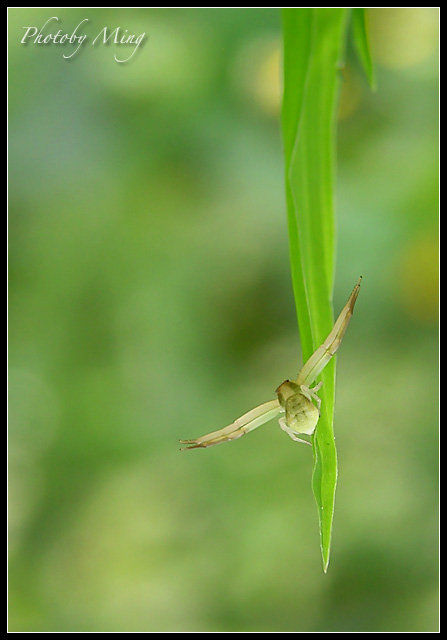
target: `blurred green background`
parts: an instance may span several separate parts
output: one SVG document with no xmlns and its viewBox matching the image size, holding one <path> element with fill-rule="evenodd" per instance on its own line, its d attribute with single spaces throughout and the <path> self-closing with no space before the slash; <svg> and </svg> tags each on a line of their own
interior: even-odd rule
<svg viewBox="0 0 447 640">
<path fill-rule="evenodd" d="M 438 9 L 374 9 L 367 14 L 379 90 L 371 94 L 349 44 L 340 105 L 337 189 L 337 256 L 334 307 L 338 314 L 360 273 L 364 278 L 356 312 L 339 355 L 335 424 L 340 469 L 329 574 L 322 573 L 316 508 L 310 485 L 312 464 L 311 450 L 293 443 L 273 422 L 236 443 L 180 454 L 178 440 L 221 428 L 252 407 L 271 398 L 278 383 L 297 374 L 301 358 L 290 275 L 279 118 L 280 13 L 275 9 L 27 9 L 9 10 L 9 629 L 15 631 L 437 631 L 438 543 Z M 25 25 L 40 27 L 52 16 L 60 17 L 56 27 L 69 34 L 86 17 L 80 31 L 90 38 L 71 59 L 73 45 L 21 45 Z M 134 47 L 90 43 L 105 26 L 147 36 L 129 63 L 119 64 L 113 58 Z"/>
</svg>

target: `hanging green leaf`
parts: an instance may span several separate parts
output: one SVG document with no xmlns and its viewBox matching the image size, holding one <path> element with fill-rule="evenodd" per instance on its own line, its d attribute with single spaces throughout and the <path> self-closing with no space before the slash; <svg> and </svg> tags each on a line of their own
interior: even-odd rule
<svg viewBox="0 0 447 640">
<path fill-rule="evenodd" d="M 352 21 L 351 25 L 354 44 L 357 54 L 362 65 L 371 89 L 376 89 L 375 73 L 367 33 L 364 8 L 352 8 Z"/>
<path fill-rule="evenodd" d="M 285 159 L 285 176 L 292 279 L 304 362 L 323 343 L 333 327 L 332 293 L 334 272 L 335 233 L 334 210 L 334 190 L 336 123 L 340 77 L 339 70 L 343 63 L 348 15 L 347 8 L 285 8 L 283 12 L 283 28 L 284 32 L 282 130 Z M 321 417 L 313 439 L 314 465 L 312 485 L 319 513 L 321 550 L 324 570 L 328 568 L 337 474 L 337 460 L 333 430 L 333 421 L 335 382 L 335 359 L 321 372 Z"/>
</svg>

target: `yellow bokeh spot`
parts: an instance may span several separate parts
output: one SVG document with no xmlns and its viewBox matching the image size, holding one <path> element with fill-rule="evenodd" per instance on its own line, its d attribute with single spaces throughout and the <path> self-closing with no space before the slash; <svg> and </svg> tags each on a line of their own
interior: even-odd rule
<svg viewBox="0 0 447 640">
<path fill-rule="evenodd" d="M 400 299 L 407 313 L 416 320 L 423 323 L 436 323 L 438 319 L 439 297 L 439 250 L 437 237 L 433 235 L 427 235 L 421 237 L 406 247 L 400 258 L 398 285 Z"/>
<path fill-rule="evenodd" d="M 281 102 L 281 82 L 280 77 L 281 55 L 280 41 L 277 37 L 265 36 L 249 42 L 236 58 L 233 75 L 234 83 L 238 91 L 245 98 L 256 104 L 262 112 L 269 116 L 276 118 L 279 114 Z"/>
<path fill-rule="evenodd" d="M 437 8 L 402 7 L 404 8 L 376 8 L 368 10 L 367 16 L 368 30 L 374 60 L 384 67 L 394 69 L 402 69 L 414 66 L 426 60 L 436 51 L 438 44 L 439 18 L 439 12 Z"/>
<path fill-rule="evenodd" d="M 275 116 L 279 113 L 281 101 L 280 72 L 280 51 L 278 45 L 270 51 L 266 52 L 265 56 L 261 61 L 255 80 L 253 87 L 258 102 L 264 111 L 270 115 Z"/>
</svg>

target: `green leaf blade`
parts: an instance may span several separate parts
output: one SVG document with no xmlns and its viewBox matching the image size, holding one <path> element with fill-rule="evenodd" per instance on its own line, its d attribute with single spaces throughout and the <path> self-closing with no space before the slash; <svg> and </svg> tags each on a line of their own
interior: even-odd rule
<svg viewBox="0 0 447 640">
<path fill-rule="evenodd" d="M 282 129 L 285 159 L 286 191 L 292 279 L 304 362 L 324 341 L 333 326 L 332 293 L 334 274 L 335 240 L 334 200 L 336 119 L 339 89 L 339 69 L 344 56 L 348 10 L 344 8 L 332 9 L 283 9 L 284 44 L 284 91 L 282 111 Z M 320 420 L 313 439 L 314 467 L 312 484 L 319 514 L 321 551 L 324 571 L 328 567 L 337 475 L 337 461 L 333 430 L 333 420 L 335 385 L 335 363 L 333 359 L 322 373 L 323 386 L 320 393 L 322 403 Z"/>
<path fill-rule="evenodd" d="M 363 67 L 367 79 L 371 89 L 375 90 L 376 86 L 375 71 L 370 49 L 366 26 L 365 9 L 363 8 L 352 8 L 352 19 L 351 26 L 354 45 L 359 59 Z"/>
</svg>

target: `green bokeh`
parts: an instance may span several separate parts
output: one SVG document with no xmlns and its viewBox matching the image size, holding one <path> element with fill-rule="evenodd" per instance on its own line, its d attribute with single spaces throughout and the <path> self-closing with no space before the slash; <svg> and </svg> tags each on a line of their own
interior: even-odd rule
<svg viewBox="0 0 447 640">
<path fill-rule="evenodd" d="M 180 454 L 177 440 L 220 428 L 260 402 L 273 398 L 278 383 L 297 374 L 301 361 L 289 267 L 282 156 L 273 68 L 281 33 L 279 12 L 274 9 L 65 9 L 12 9 L 9 13 L 9 579 L 10 631 L 433 631 L 437 629 L 438 509 L 438 330 L 438 102 L 437 11 L 428 9 L 370 10 L 369 17 L 379 90 L 372 95 L 349 48 L 338 136 L 336 314 L 340 310 L 359 275 L 364 275 L 361 294 L 338 360 L 335 426 L 340 467 L 330 573 L 321 573 L 317 516 L 310 485 L 312 462 L 309 448 L 296 445 L 273 423 L 232 444 Z M 26 25 L 40 27 L 53 15 L 60 18 L 57 27 L 70 34 L 82 19 L 89 39 L 70 60 L 71 45 L 20 43 Z M 148 35 L 129 63 L 116 63 L 117 46 L 90 43 L 104 26 Z"/>
</svg>

